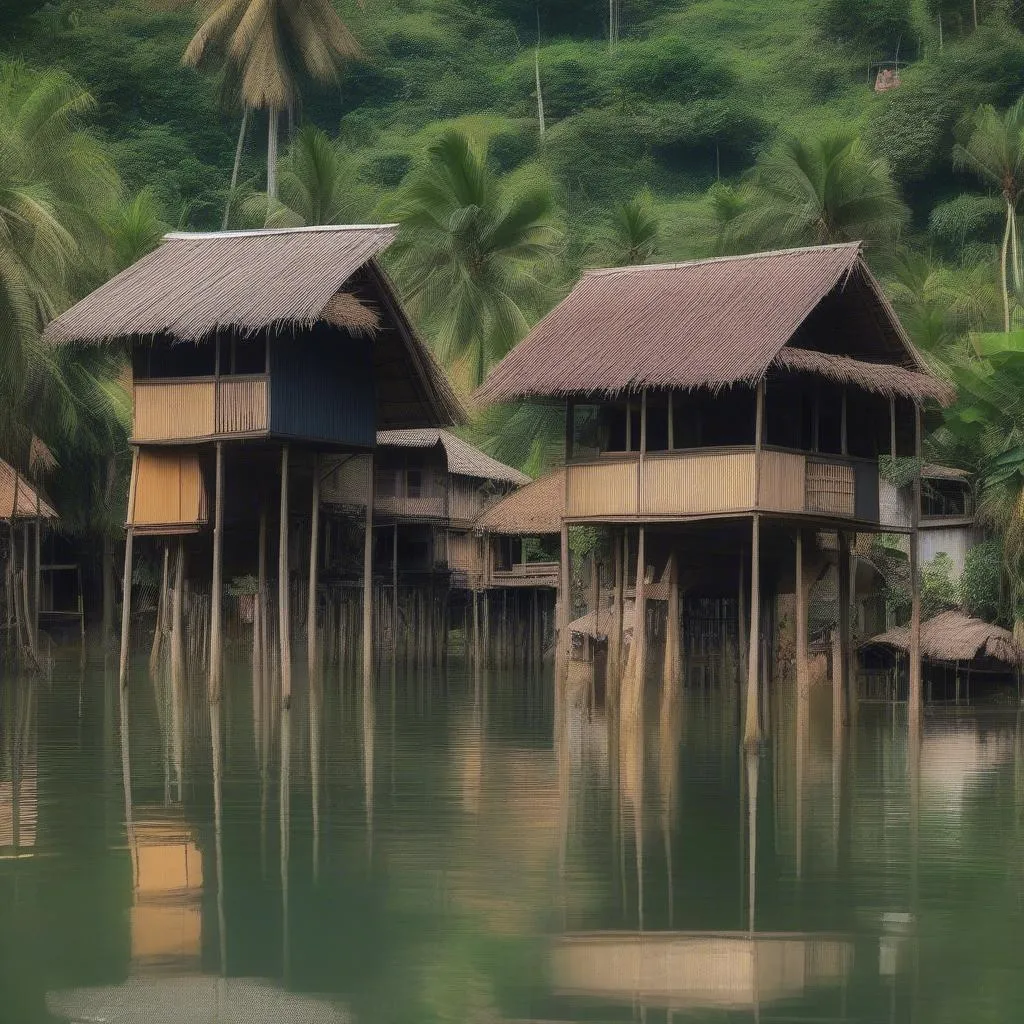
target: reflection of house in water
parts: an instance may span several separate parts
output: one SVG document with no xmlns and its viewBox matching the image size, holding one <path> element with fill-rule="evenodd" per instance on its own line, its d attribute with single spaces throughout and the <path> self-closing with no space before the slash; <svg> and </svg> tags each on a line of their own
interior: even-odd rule
<svg viewBox="0 0 1024 1024">
<path fill-rule="evenodd" d="M 35 711 L 35 695 L 27 685 L 9 679 L 5 684 L 0 678 L 0 697 L 5 698 L 0 710 L 0 859 L 30 855 L 34 850 L 37 841 L 38 805 L 37 740 L 33 719 Z"/>
<path fill-rule="evenodd" d="M 556 992 L 634 1005 L 672 1009 L 738 1009 L 802 995 L 811 987 L 841 984 L 853 967 L 853 945 L 848 939 L 816 935 L 685 932 L 602 932 L 566 935 L 556 942 L 550 959 Z"/>
<path fill-rule="evenodd" d="M 131 913 L 131 947 L 133 968 L 137 971 L 166 967 L 176 969 L 199 969 L 202 949 L 202 914 L 203 874 L 202 857 L 192 830 L 184 819 L 168 807 L 139 810 L 134 826 L 133 868 L 135 872 L 135 898 Z"/>
</svg>

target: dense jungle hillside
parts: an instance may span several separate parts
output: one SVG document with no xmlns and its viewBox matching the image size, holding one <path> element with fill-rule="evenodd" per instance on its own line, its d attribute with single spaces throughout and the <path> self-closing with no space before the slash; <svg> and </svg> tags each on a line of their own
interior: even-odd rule
<svg viewBox="0 0 1024 1024">
<path fill-rule="evenodd" d="M 685 255 L 702 245 L 683 229 L 690 206 L 717 178 L 734 179 L 781 136 L 847 131 L 861 136 L 889 165 L 913 213 L 912 230 L 924 233 L 934 207 L 969 187 L 968 178 L 954 173 L 950 157 L 956 123 L 980 103 L 1009 104 L 1024 90 L 1024 39 L 1016 6 L 994 0 L 976 0 L 977 29 L 971 0 L 775 0 L 757 4 L 726 0 L 613 0 L 615 45 L 609 43 L 609 5 L 602 0 L 484 0 L 462 4 L 449 0 L 367 0 L 363 6 L 347 1 L 342 13 L 364 50 L 364 60 L 349 63 L 336 87 L 307 83 L 291 124 L 314 123 L 340 138 L 358 170 L 364 205 L 397 186 L 431 140 L 453 122 L 487 145 L 493 166 L 507 171 L 543 158 L 571 227 L 580 229 L 602 209 L 649 186 L 662 210 L 664 255 Z M 216 227 L 231 170 L 238 120 L 215 72 L 182 68 L 180 59 L 198 20 L 192 8 L 169 9 L 166 0 L 59 0 L 44 4 L 6 0 L 5 52 L 42 68 L 61 64 L 99 101 L 95 121 L 129 190 L 152 187 L 172 223 Z M 257 183 L 263 173 L 265 117 L 250 129 L 241 176 Z M 901 86 L 885 93 L 873 90 L 879 62 L 898 61 Z M 541 148 L 535 80 L 539 69 L 546 132 Z"/>
</svg>

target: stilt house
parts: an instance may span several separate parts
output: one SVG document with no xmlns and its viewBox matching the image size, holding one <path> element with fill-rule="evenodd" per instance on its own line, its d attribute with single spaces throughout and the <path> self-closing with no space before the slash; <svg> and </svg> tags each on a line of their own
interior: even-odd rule
<svg viewBox="0 0 1024 1024">
<path fill-rule="evenodd" d="M 373 571 L 380 575 L 400 574 L 404 583 L 431 582 L 462 589 L 480 589 L 485 569 L 483 546 L 472 530 L 480 513 L 514 489 L 530 482 L 530 477 L 494 459 L 446 429 L 419 429 L 378 431 L 373 467 L 374 522 L 377 528 L 374 551 Z M 322 494 L 325 503 L 341 509 L 365 509 L 368 486 L 369 460 L 341 458 L 324 479 Z"/>
<path fill-rule="evenodd" d="M 746 620 L 747 741 L 759 735 L 758 681 L 761 677 L 762 592 L 799 580 L 798 645 L 806 651 L 806 600 L 802 549 L 805 530 L 836 530 L 844 548 L 853 532 L 880 531 L 878 456 L 886 454 L 913 456 L 919 453 L 921 405 L 950 398 L 950 387 L 933 375 L 915 350 L 855 242 L 666 265 L 587 271 L 566 299 L 496 366 L 476 395 L 483 402 L 539 400 L 566 404 L 565 509 L 561 537 L 562 593 L 569 589 L 567 528 L 573 524 L 597 525 L 619 536 L 635 531 L 637 606 L 646 622 L 645 585 L 660 577 L 695 592 L 719 586 L 739 595 L 740 616 Z M 647 629 L 639 629 L 629 658 L 642 681 Z M 849 664 L 848 620 L 840 623 Z M 560 626 L 565 637 L 568 609 L 563 599 Z"/>
<path fill-rule="evenodd" d="M 448 383 L 413 330 L 376 258 L 395 239 L 395 225 L 169 234 L 156 249 L 51 322 L 45 336 L 54 343 L 124 343 L 131 361 L 133 401 L 133 465 L 129 497 L 126 582 L 129 578 L 133 535 L 198 536 L 193 546 L 203 565 L 212 565 L 211 633 L 216 651 L 224 573 L 252 573 L 258 564 L 261 594 L 266 576 L 268 518 L 277 510 L 280 644 L 284 659 L 291 627 L 288 592 L 291 559 L 310 551 L 309 623 L 313 623 L 319 550 L 317 534 L 321 455 L 343 452 L 373 452 L 377 429 L 453 425 L 463 416 Z M 290 521 L 291 490 L 304 482 L 312 526 L 298 536 Z M 219 690 L 217 659 L 211 658 L 211 689 Z M 213 554 L 207 554 L 202 538 L 212 532 Z M 181 542 L 174 576 L 181 582 Z M 127 601 L 121 641 L 127 639 Z M 126 670 L 126 649 L 122 649 L 122 680 Z M 367 552 L 372 531 L 367 523 Z"/>
</svg>

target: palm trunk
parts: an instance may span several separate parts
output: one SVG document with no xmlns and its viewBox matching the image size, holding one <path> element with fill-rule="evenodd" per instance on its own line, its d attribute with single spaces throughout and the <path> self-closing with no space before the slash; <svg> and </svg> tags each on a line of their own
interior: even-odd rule
<svg viewBox="0 0 1024 1024">
<path fill-rule="evenodd" d="M 540 138 L 543 143 L 545 133 L 545 116 L 540 73 L 539 60 L 539 41 L 535 53 L 535 83 L 537 99 L 537 106 L 539 133 Z"/>
<path fill-rule="evenodd" d="M 279 111 L 274 108 L 270 108 L 269 115 L 267 157 L 267 194 L 270 199 L 276 199 L 278 190 L 277 185 L 277 164 Z"/>
<path fill-rule="evenodd" d="M 978 27 L 978 15 L 977 0 L 972 0 L 973 27 L 976 31 Z"/>
<path fill-rule="evenodd" d="M 1007 208 L 1006 225 L 1001 249 L 1000 262 L 1004 317 L 1004 333 L 1010 333 L 1010 319 L 1008 277 L 1008 269 L 1007 265 L 1012 223 L 1012 207 L 1007 199 Z"/>
<path fill-rule="evenodd" d="M 243 109 L 243 114 L 235 152 L 229 192 L 222 221 L 222 230 L 227 229 L 233 194 L 237 186 L 240 168 L 240 163 L 243 151 L 249 113 L 249 109 L 246 105 Z"/>
</svg>

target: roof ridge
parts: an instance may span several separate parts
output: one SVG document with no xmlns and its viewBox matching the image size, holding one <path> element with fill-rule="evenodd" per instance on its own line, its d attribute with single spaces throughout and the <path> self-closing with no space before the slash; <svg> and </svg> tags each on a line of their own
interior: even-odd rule
<svg viewBox="0 0 1024 1024">
<path fill-rule="evenodd" d="M 610 268 L 595 268 L 584 270 L 582 277 L 612 276 L 654 270 L 672 270 L 720 262 L 735 262 L 753 259 L 848 248 L 862 250 L 863 244 L 860 240 L 851 242 L 831 243 L 814 246 L 804 246 L 732 255 L 709 257 L 686 261 L 655 264 L 638 264 L 624 267 Z"/>
<path fill-rule="evenodd" d="M 385 223 L 383 224 L 328 224 L 281 228 L 240 229 L 200 232 L 176 231 L 168 232 L 163 236 L 162 241 L 188 239 L 220 238 L 282 235 L 334 231 L 383 230 L 396 229 L 400 226 L 396 223 Z"/>
</svg>

